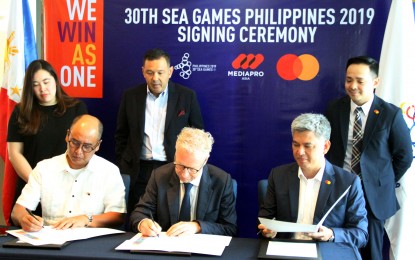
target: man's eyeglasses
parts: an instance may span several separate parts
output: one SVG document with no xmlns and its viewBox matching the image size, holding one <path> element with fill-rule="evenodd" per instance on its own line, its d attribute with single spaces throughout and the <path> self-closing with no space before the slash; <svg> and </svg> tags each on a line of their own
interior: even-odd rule
<svg viewBox="0 0 415 260">
<path fill-rule="evenodd" d="M 203 165 L 198 169 L 197 169 L 190 167 L 185 166 L 180 164 L 176 162 L 174 162 L 175 167 L 176 171 L 180 172 L 184 172 L 182 171 L 187 170 L 189 174 L 194 175 L 198 173 L 203 167 L 205 163 L 203 163 Z"/>
<path fill-rule="evenodd" d="M 83 147 L 81 148 L 83 152 L 89 153 L 96 149 L 101 142 L 101 139 L 96 145 L 88 144 L 83 144 L 77 140 L 76 139 L 72 139 L 68 141 L 70 147 L 73 148 L 78 149 L 79 147 Z"/>
</svg>

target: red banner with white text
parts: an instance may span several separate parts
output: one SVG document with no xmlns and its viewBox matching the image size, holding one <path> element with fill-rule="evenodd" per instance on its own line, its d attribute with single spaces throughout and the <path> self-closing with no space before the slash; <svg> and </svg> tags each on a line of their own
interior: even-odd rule
<svg viewBox="0 0 415 260">
<path fill-rule="evenodd" d="M 53 65 L 57 72 L 62 85 L 66 93 L 73 97 L 96 98 L 102 98 L 103 94 L 103 86 L 102 82 L 103 68 L 103 25 L 104 1 L 76 0 L 59 1 L 49 0 L 44 0 L 44 27 L 45 59 Z"/>
</svg>

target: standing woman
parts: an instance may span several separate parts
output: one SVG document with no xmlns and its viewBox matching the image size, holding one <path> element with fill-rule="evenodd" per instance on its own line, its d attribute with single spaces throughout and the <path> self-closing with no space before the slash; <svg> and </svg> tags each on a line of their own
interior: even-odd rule
<svg viewBox="0 0 415 260">
<path fill-rule="evenodd" d="M 82 101 L 69 97 L 63 90 L 60 84 L 55 70 L 46 60 L 34 60 L 28 67 L 25 74 L 22 96 L 20 103 L 16 105 L 12 114 L 9 120 L 7 143 L 9 159 L 19 177 L 17 181 L 15 199 L 20 195 L 22 189 L 27 182 L 31 171 L 39 161 L 64 153 L 66 148 L 65 136 L 74 118 L 79 115 L 87 113 L 86 105 Z"/>
</svg>

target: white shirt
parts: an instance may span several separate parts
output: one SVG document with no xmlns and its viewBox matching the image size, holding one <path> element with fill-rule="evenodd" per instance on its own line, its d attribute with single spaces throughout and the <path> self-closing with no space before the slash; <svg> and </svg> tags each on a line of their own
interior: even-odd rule
<svg viewBox="0 0 415 260">
<path fill-rule="evenodd" d="M 353 135 L 354 121 L 356 116 L 355 111 L 355 110 L 358 106 L 351 100 L 349 119 L 348 136 L 345 159 L 344 160 L 343 169 L 350 172 L 352 171 L 351 166 L 352 147 L 353 145 Z M 364 133 L 368 115 L 369 111 L 375 97 L 371 97 L 373 98 L 361 106 L 360 106 L 364 112 L 360 114 L 361 118 L 362 125 L 362 129 L 363 133 Z"/>
<path fill-rule="evenodd" d="M 141 159 L 145 160 L 149 160 L 166 161 L 167 159 L 164 146 L 164 138 L 166 115 L 167 111 L 168 91 L 168 87 L 157 97 L 149 91 L 147 86 L 147 95 L 146 102 L 145 119 L 144 136 L 143 145 L 141 153 Z"/>
<path fill-rule="evenodd" d="M 39 202 L 41 202 L 42 208 L 42 215 L 45 225 L 52 225 L 63 218 L 90 214 L 95 215 L 110 212 L 126 213 L 125 193 L 125 189 L 123 181 L 117 166 L 97 155 L 93 155 L 87 166 L 80 170 L 73 170 L 67 164 L 66 153 L 40 162 L 30 174 L 28 182 L 24 188 L 16 203 L 31 210 L 35 210 Z"/>
<path fill-rule="evenodd" d="M 297 223 L 306 224 L 313 224 L 313 220 L 315 211 L 316 204 L 321 183 L 325 167 L 325 160 L 321 168 L 315 176 L 315 177 L 311 179 L 307 179 L 304 175 L 300 167 L 299 166 L 298 173 L 298 177 L 300 180 L 299 199 L 298 214 Z M 299 232 L 294 234 L 294 238 L 298 239 L 302 239 L 311 240 L 309 236 L 305 235 Z"/>
</svg>

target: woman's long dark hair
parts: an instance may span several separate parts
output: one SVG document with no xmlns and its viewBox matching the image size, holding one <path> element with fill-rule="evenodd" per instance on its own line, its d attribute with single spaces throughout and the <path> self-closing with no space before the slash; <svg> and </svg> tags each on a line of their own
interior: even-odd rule
<svg viewBox="0 0 415 260">
<path fill-rule="evenodd" d="M 24 82 L 21 101 L 18 105 L 19 107 L 19 111 L 17 117 L 20 133 L 26 135 L 33 135 L 37 134 L 41 127 L 43 122 L 48 121 L 47 115 L 43 114 L 41 110 L 41 106 L 38 101 L 34 93 L 33 80 L 34 74 L 40 70 L 44 70 L 50 73 L 55 80 L 56 84 L 56 95 L 57 107 L 54 112 L 55 115 L 59 117 L 66 113 L 67 108 L 72 107 L 80 101 L 69 96 L 64 92 L 62 88 L 56 72 L 50 63 L 44 60 L 36 60 L 31 62 L 25 72 Z"/>
</svg>

